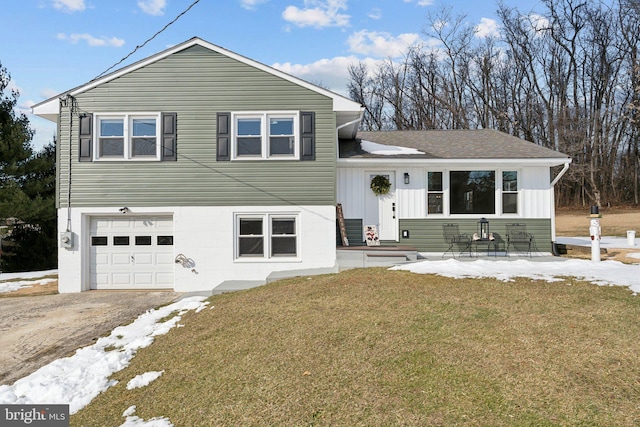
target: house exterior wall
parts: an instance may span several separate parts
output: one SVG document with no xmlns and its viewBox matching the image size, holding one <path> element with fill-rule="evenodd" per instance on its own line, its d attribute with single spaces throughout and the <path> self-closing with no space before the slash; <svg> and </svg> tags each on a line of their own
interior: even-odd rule
<svg viewBox="0 0 640 427">
<path fill-rule="evenodd" d="M 243 281 L 264 283 L 274 272 L 284 272 L 294 270 L 304 270 L 310 274 L 314 272 L 337 272 L 335 245 L 335 240 L 329 237 L 335 232 L 335 206 L 275 206 L 263 207 L 241 206 L 208 207 L 192 206 L 164 206 L 148 207 L 132 205 L 130 209 L 131 215 L 144 216 L 169 216 L 173 217 L 174 257 L 181 253 L 194 262 L 185 267 L 172 261 L 174 268 L 174 290 L 178 292 L 210 291 L 227 281 Z M 236 214 L 289 214 L 297 216 L 298 238 L 298 255 L 296 260 L 255 260 L 235 259 L 235 218 Z M 65 293 L 86 291 L 90 289 L 88 252 L 90 243 L 89 226 L 92 217 L 123 216 L 116 208 L 95 207 L 71 208 L 71 219 L 75 240 L 73 249 L 59 249 L 59 292 Z M 66 228 L 68 209 L 58 209 L 58 225 L 61 230 Z"/>
<path fill-rule="evenodd" d="M 431 253 L 444 253 L 450 245 L 444 241 L 442 225 L 453 222 L 458 224 L 460 233 L 472 235 L 478 231 L 478 222 L 479 218 L 454 220 L 439 218 L 430 220 L 424 219 L 408 219 L 400 220 L 399 229 L 409 231 L 409 238 L 402 238 L 402 232 L 398 244 L 414 247 L 420 252 Z M 527 232 L 534 235 L 531 251 L 533 255 L 548 254 L 552 253 L 551 240 L 551 220 L 541 218 L 525 219 L 516 220 L 502 219 L 489 219 L 490 232 L 495 236 L 497 246 L 496 250 L 498 254 L 503 255 L 506 249 L 506 224 L 516 223 L 525 225 Z M 487 251 L 487 243 L 478 246 L 478 251 Z M 491 247 L 490 255 L 495 249 Z M 519 253 L 511 248 L 514 253 Z"/>
<path fill-rule="evenodd" d="M 337 203 L 342 203 L 345 218 L 354 219 L 363 218 L 365 209 L 365 192 L 370 191 L 366 179 L 368 171 L 391 171 L 396 173 L 396 187 L 395 194 L 398 219 L 421 218 L 442 218 L 442 215 L 427 215 L 426 204 L 426 171 L 440 171 L 447 172 L 451 170 L 496 169 L 492 167 L 484 167 L 456 166 L 451 168 L 433 167 L 404 167 L 377 165 L 380 167 L 348 166 L 339 166 L 337 172 Z M 519 170 L 519 193 L 520 213 L 503 215 L 499 214 L 487 215 L 487 217 L 526 218 L 550 218 L 552 213 L 551 204 L 550 172 L 548 167 L 509 166 L 496 168 L 500 170 Z M 403 180 L 404 173 L 410 173 L 410 184 L 404 184 Z M 452 217 L 463 218 L 467 215 L 452 215 Z M 445 186 L 445 205 L 448 200 Z"/>
<path fill-rule="evenodd" d="M 392 165 L 381 163 L 368 166 L 339 164 L 337 171 L 337 203 L 342 203 L 345 220 L 353 224 L 360 223 L 364 225 L 365 211 L 365 193 L 370 190 L 366 181 L 370 171 L 395 172 L 396 178 L 395 200 L 399 232 L 397 241 L 381 242 L 385 244 L 397 244 L 415 246 L 419 251 L 440 252 L 446 250 L 442 236 L 442 223 L 455 222 L 465 226 L 472 234 L 477 228 L 477 222 L 483 215 L 491 222 L 493 230 L 504 235 L 506 223 L 521 223 L 528 224 L 531 233 L 535 233 L 539 250 L 546 253 L 551 251 L 553 189 L 550 186 L 550 167 L 518 165 L 500 165 L 495 167 L 457 164 L 448 166 L 420 166 L 398 167 L 398 162 Z M 427 198 L 426 183 L 427 171 L 442 171 L 445 175 L 451 170 L 517 170 L 519 174 L 519 214 L 459 215 L 435 214 L 427 215 Z M 363 241 L 351 227 L 349 241 L 359 243 Z M 449 197 L 445 178 L 444 203 L 448 207 Z M 410 239 L 402 239 L 402 230 L 409 230 Z M 410 183 L 405 185 L 403 179 L 404 173 L 409 173 Z M 496 200 L 500 199 L 500 191 L 496 191 Z"/>
<path fill-rule="evenodd" d="M 58 143 L 60 159 L 58 207 L 66 207 L 69 181 L 68 167 L 71 166 L 71 207 L 172 205 L 176 206 L 220 206 L 335 205 L 335 170 L 336 120 L 332 100 L 323 95 L 200 46 L 193 46 L 77 95 L 71 136 L 69 111 L 71 104 L 61 108 Z M 271 160 L 216 161 L 216 113 L 235 111 L 284 111 L 315 111 L 315 161 Z M 177 113 L 177 161 L 152 161 L 148 162 L 114 161 L 78 162 L 78 113 L 169 112 Z M 73 159 L 69 163 L 70 148 Z"/>
</svg>

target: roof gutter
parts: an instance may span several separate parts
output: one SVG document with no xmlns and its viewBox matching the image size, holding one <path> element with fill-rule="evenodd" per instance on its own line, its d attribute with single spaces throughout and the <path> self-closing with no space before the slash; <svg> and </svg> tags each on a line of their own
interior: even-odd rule
<svg viewBox="0 0 640 427">
<path fill-rule="evenodd" d="M 562 164 L 567 168 L 571 160 L 566 158 L 519 158 L 502 159 L 490 158 L 474 158 L 470 159 L 456 158 L 449 158 L 413 159 L 405 157 L 385 156 L 385 158 L 377 157 L 361 158 L 338 158 L 338 165 L 343 167 L 356 166 L 365 166 L 370 167 L 376 165 L 381 165 L 377 167 L 387 167 L 390 165 L 397 165 L 401 163 L 406 166 L 425 167 L 429 166 L 434 167 L 467 167 L 471 166 L 478 167 L 486 167 L 489 165 L 503 167 L 518 167 L 523 165 L 530 166 L 558 166 Z"/>
</svg>

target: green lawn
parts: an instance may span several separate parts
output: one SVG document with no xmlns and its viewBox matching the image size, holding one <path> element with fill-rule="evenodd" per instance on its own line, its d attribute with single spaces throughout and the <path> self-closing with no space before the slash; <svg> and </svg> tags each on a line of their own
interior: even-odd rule
<svg viewBox="0 0 640 427">
<path fill-rule="evenodd" d="M 507 284 L 496 280 L 454 279 L 381 269 L 365 269 L 330 275 L 294 278 L 247 291 L 211 297 L 211 309 L 185 315 L 181 326 L 158 338 L 150 347 L 140 350 L 128 368 L 113 375 L 119 382 L 70 419 L 73 426 L 118 426 L 124 422 L 122 414 L 130 405 L 137 405 L 136 415 L 146 420 L 156 417 L 168 417 L 175 426 L 294 426 L 317 425 L 350 426 L 449 426 L 453 425 L 512 426 L 580 425 L 585 426 L 627 426 L 640 424 L 640 298 L 623 287 L 601 287 L 577 281 L 549 283 L 521 279 Z M 145 388 L 126 390 L 127 380 L 145 372 L 165 370 L 164 374 Z"/>
</svg>

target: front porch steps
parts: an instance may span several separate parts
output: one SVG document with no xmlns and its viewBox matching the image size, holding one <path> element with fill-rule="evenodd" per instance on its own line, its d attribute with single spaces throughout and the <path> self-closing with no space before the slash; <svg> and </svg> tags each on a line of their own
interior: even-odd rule
<svg viewBox="0 0 640 427">
<path fill-rule="evenodd" d="M 415 248 L 407 246 L 339 246 L 337 249 L 337 261 L 340 271 L 356 268 L 375 267 L 388 267 L 417 261 L 419 255 Z"/>
</svg>

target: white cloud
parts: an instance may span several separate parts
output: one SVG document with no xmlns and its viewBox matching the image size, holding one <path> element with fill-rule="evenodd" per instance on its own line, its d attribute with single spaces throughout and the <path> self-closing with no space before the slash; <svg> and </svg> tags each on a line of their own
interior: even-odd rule
<svg viewBox="0 0 640 427">
<path fill-rule="evenodd" d="M 155 16 L 160 16 L 164 14 L 164 9 L 166 6 L 166 0 L 138 0 L 137 5 L 144 13 Z"/>
<path fill-rule="evenodd" d="M 529 17 L 529 21 L 531 24 L 533 31 L 538 32 L 542 32 L 546 30 L 550 27 L 550 23 L 548 19 L 544 16 L 535 14 L 531 14 Z"/>
<path fill-rule="evenodd" d="M 368 15 L 368 17 L 372 19 L 377 20 L 382 18 L 382 12 L 380 8 L 374 7 Z"/>
<path fill-rule="evenodd" d="M 19 94 L 21 91 L 21 89 L 14 80 L 9 80 L 7 88 L 8 91 L 17 91 Z M 3 94 L 1 93 L 0 93 L 1 96 Z"/>
<path fill-rule="evenodd" d="M 350 16 L 339 12 L 347 9 L 347 0 L 304 0 L 304 8 L 301 9 L 295 6 L 287 6 L 282 15 L 283 19 L 299 27 L 305 27 L 310 26 L 318 28 L 333 26 L 336 27 L 341 27 L 349 25 Z"/>
<path fill-rule="evenodd" d="M 354 56 L 341 56 L 328 59 L 322 59 L 309 64 L 277 63 L 272 65 L 272 67 L 312 83 L 318 84 L 332 91 L 343 95 L 347 95 L 347 87 L 349 80 L 349 76 L 348 69 L 349 65 L 358 63 L 359 59 Z M 376 60 L 370 58 L 363 60 L 371 70 L 375 67 Z"/>
<path fill-rule="evenodd" d="M 115 47 L 120 47 L 124 45 L 125 41 L 121 39 L 114 37 L 109 38 L 104 36 L 99 38 L 97 38 L 87 33 L 78 34 L 76 33 L 68 35 L 64 33 L 59 33 L 56 37 L 60 40 L 65 40 L 75 44 L 82 40 L 86 41 L 87 44 L 92 47 L 100 47 L 104 46 Z"/>
<path fill-rule="evenodd" d="M 394 36 L 385 32 L 378 32 L 365 30 L 361 30 L 352 34 L 348 39 L 350 50 L 355 53 L 377 57 L 395 58 L 403 55 L 406 51 L 408 47 L 417 43 L 421 40 L 418 33 L 407 33 Z"/>
<path fill-rule="evenodd" d="M 480 23 L 476 27 L 476 36 L 482 38 L 490 36 L 499 36 L 499 26 L 496 20 L 482 17 Z"/>
<path fill-rule="evenodd" d="M 435 0 L 419 0 L 415 3 L 420 6 L 428 6 L 433 5 L 433 4 Z M 411 3 L 414 1 L 412 0 L 404 0 L 406 4 L 407 3 Z"/>
<path fill-rule="evenodd" d="M 86 9 L 86 4 L 85 6 L 84 0 L 53 0 L 53 8 L 67 12 L 75 12 L 82 11 Z"/>
<path fill-rule="evenodd" d="M 432 27 L 436 32 L 439 32 L 441 30 L 445 27 L 449 25 L 448 22 L 447 22 L 443 20 L 437 20 L 433 22 Z"/>
<path fill-rule="evenodd" d="M 56 134 L 56 123 L 31 114 L 31 109 L 25 112 L 29 120 L 30 126 L 35 132 L 35 134 L 32 140 L 32 145 L 34 149 L 39 151 L 46 145 L 53 141 Z"/>
<path fill-rule="evenodd" d="M 60 92 L 50 88 L 46 88 L 42 90 L 40 94 L 41 95 L 43 99 L 48 99 L 60 94 Z"/>
<path fill-rule="evenodd" d="M 270 0 L 240 0 L 240 3 L 242 7 L 248 10 L 255 10 L 257 6 L 263 3 L 265 3 Z"/>
</svg>

